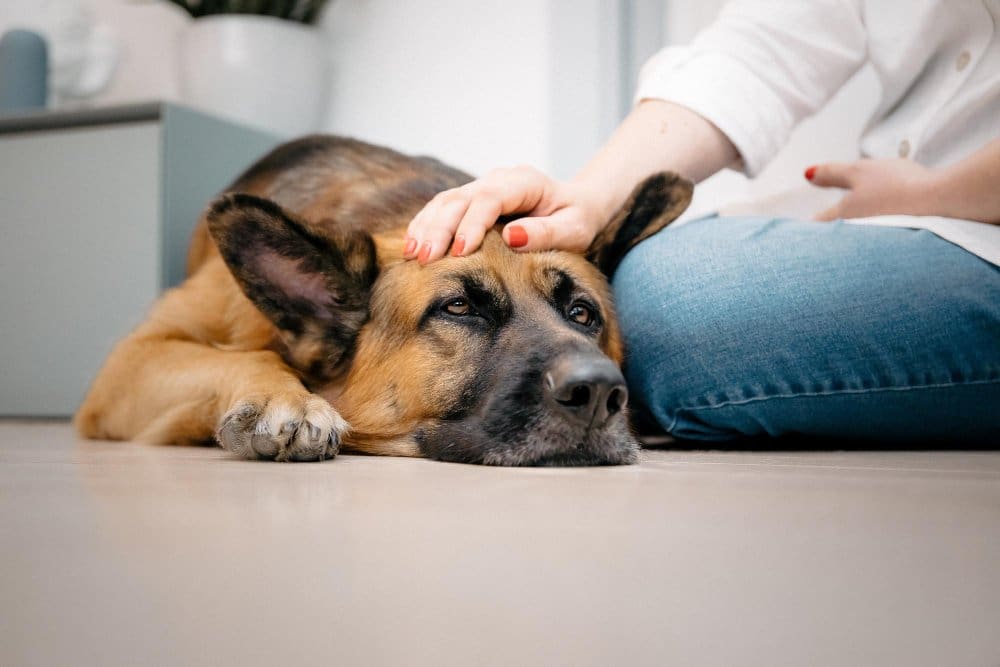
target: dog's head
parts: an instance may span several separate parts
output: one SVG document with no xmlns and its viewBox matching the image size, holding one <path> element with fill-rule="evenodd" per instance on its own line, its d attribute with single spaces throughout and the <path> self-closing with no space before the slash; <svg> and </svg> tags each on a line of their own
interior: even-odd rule
<svg viewBox="0 0 1000 667">
<path fill-rule="evenodd" d="M 503 465 L 583 465 L 633 463 L 639 448 L 629 429 L 625 412 L 627 392 L 620 368 L 623 352 L 607 279 L 628 249 L 671 222 L 690 201 L 691 184 L 672 174 L 657 174 L 644 181 L 583 256 L 565 252 L 516 253 L 505 245 L 496 230 L 487 235 L 481 250 L 467 257 L 442 259 L 427 266 L 401 260 L 400 234 L 372 237 L 359 231 L 339 236 L 325 228 L 322 233 L 268 201 L 247 195 L 228 195 L 216 202 L 209 214 L 209 227 L 226 261 L 246 295 L 275 323 L 286 360 L 316 389 L 338 378 L 329 395 L 352 428 L 346 444 L 374 453 L 422 455 L 442 460 Z"/>
</svg>

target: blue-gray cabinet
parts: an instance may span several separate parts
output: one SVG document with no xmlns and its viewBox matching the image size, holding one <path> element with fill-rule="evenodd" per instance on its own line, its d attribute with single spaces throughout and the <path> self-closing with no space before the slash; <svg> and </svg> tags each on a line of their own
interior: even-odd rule
<svg viewBox="0 0 1000 667">
<path fill-rule="evenodd" d="M 68 416 L 76 409 L 87 387 L 115 341 L 137 325 L 161 291 L 182 281 L 189 235 L 205 203 L 250 163 L 280 139 L 175 105 L 153 104 L 70 112 L 48 112 L 0 119 L 0 416 Z"/>
</svg>

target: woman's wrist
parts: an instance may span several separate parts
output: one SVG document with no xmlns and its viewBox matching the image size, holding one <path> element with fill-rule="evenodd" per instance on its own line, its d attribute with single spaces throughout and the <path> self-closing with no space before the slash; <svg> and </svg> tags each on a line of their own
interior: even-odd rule
<svg viewBox="0 0 1000 667">
<path fill-rule="evenodd" d="M 956 164 L 941 168 L 929 168 L 922 195 L 922 214 L 954 218 L 989 222 L 988 217 L 980 204 L 984 198 L 971 187 L 961 169 Z"/>
<path fill-rule="evenodd" d="M 645 100 L 634 108 L 596 155 L 567 185 L 586 209 L 595 234 L 605 227 L 639 182 L 651 174 L 662 171 L 674 171 L 696 182 L 707 177 L 738 159 L 738 152 L 730 140 L 713 124 L 687 108 L 662 100 Z"/>
<path fill-rule="evenodd" d="M 946 167 L 931 170 L 928 189 L 928 197 L 935 210 L 933 214 L 994 224 L 1000 223 L 1000 190 L 997 186 L 1000 181 L 1000 139 L 991 142 L 965 159 Z"/>
<path fill-rule="evenodd" d="M 926 215 L 935 215 L 949 217 L 959 217 L 961 204 L 954 196 L 956 175 L 952 169 L 944 168 L 933 168 L 927 167 L 926 177 L 919 185 L 919 192 L 913 194 L 918 197 L 920 213 Z"/>
</svg>

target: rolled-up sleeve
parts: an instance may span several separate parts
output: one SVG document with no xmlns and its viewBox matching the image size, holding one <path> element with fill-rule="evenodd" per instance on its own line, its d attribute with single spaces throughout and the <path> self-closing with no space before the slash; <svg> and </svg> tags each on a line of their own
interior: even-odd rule
<svg viewBox="0 0 1000 667">
<path fill-rule="evenodd" d="M 865 61 L 867 41 L 861 10 L 853 0 L 737 0 L 725 6 L 714 23 L 702 32 L 687 46 L 665 48 L 651 58 L 640 71 L 636 100 L 663 99 L 687 107 L 713 123 L 732 141 L 741 154 L 744 171 L 751 176 L 758 174 L 785 143 L 797 123 L 821 108 Z"/>
</svg>

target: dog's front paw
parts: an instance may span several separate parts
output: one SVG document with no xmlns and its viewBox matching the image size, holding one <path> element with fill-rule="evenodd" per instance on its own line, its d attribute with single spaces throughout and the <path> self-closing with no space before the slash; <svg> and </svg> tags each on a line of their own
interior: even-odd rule
<svg viewBox="0 0 1000 667">
<path fill-rule="evenodd" d="M 333 458 L 338 450 L 341 438 L 349 427 L 341 416 L 323 399 L 311 393 L 246 397 L 236 402 L 220 421 L 216 436 L 223 448 L 250 459 L 260 458 L 281 461 L 313 461 Z"/>
</svg>

